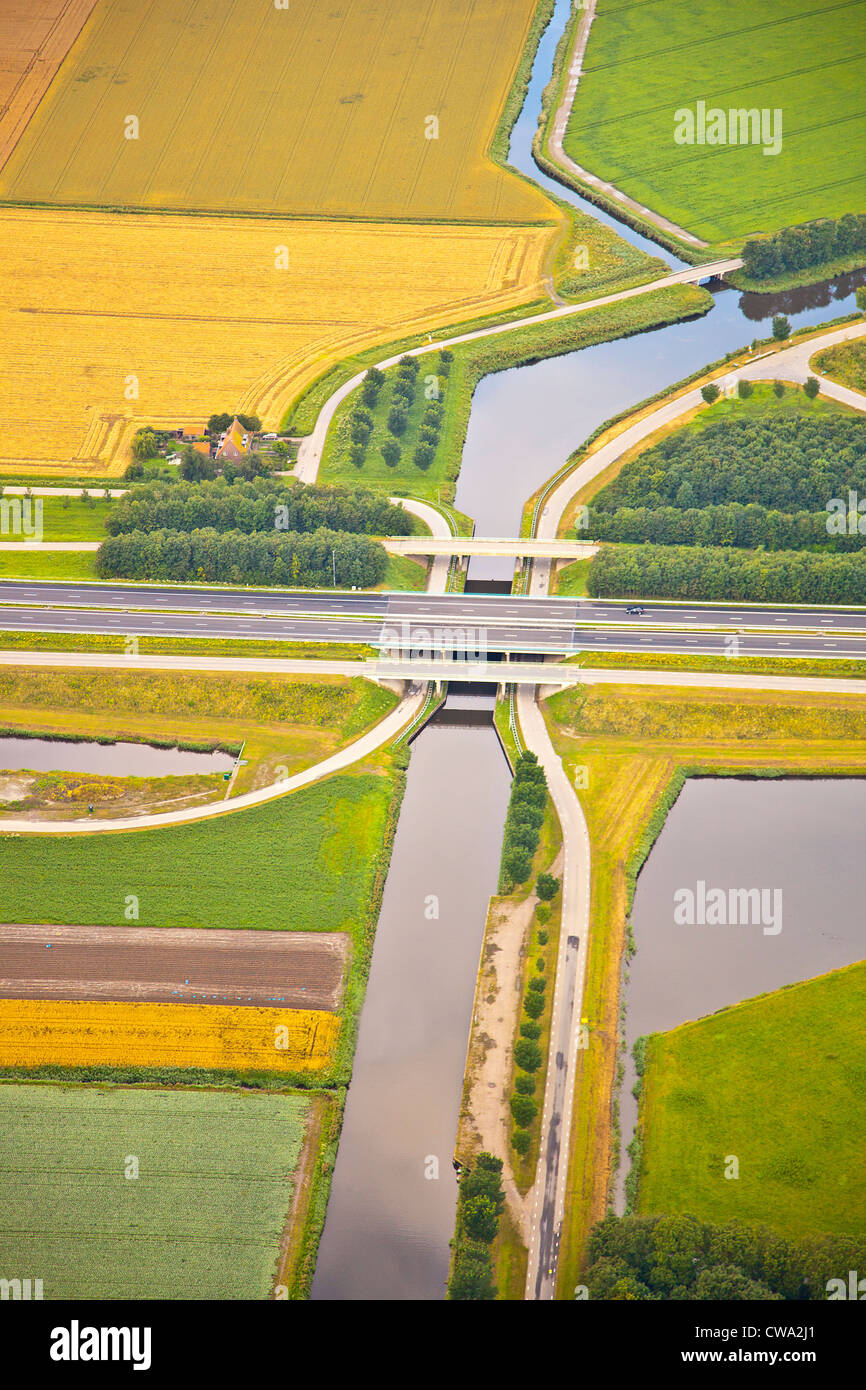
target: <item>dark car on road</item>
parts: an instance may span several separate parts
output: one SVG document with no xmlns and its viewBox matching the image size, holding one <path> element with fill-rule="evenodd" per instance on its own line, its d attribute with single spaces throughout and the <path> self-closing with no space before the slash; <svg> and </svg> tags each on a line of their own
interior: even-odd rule
<svg viewBox="0 0 866 1390">
<path fill-rule="evenodd" d="M 626 614 L 633 616 L 641 616 L 645 614 L 645 610 L 644 607 L 636 605 L 631 605 L 626 607 Z"/>
</svg>

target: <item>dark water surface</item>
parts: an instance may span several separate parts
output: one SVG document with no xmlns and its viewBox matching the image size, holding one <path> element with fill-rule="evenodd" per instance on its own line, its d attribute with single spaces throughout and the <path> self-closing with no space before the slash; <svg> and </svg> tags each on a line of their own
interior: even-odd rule
<svg viewBox="0 0 866 1390">
<path fill-rule="evenodd" d="M 0 769 L 8 771 L 18 770 L 82 772 L 122 777 L 156 777 L 199 773 L 204 774 L 227 771 L 234 767 L 235 757 L 222 752 L 204 753 L 177 749 L 163 749 L 140 743 L 122 742 L 107 744 L 83 741 L 47 740 L 35 738 L 0 737 Z"/>
<path fill-rule="evenodd" d="M 510 773 L 489 718 L 486 727 L 431 723 L 412 745 L 411 763 L 380 915 L 352 1077 L 312 1294 L 315 1299 L 435 1300 L 444 1296 L 456 1207 L 457 1185 L 452 1163 L 473 999 L 488 899 L 496 891 L 503 824 L 510 787 Z M 470 721 L 480 707 L 492 714 L 492 697 L 448 697 L 447 710 L 462 707 Z M 438 899 L 438 919 L 426 917 L 432 898 Z M 438 1178 L 424 1176 L 438 1167 Z"/>
<path fill-rule="evenodd" d="M 866 957 L 866 910 L 859 892 L 859 877 L 866 859 L 866 781 L 858 779 L 751 780 L 689 779 L 673 808 L 639 878 L 631 920 L 638 949 L 628 968 L 629 978 L 625 989 L 627 1062 L 620 1103 L 622 1141 L 620 1187 L 629 1168 L 625 1150 L 633 1134 L 637 1105 L 630 1091 L 636 1079 L 630 1052 L 637 1037 L 656 1031 L 664 1031 L 750 997 L 837 969 Z M 781 889 L 781 930 L 773 934 L 774 921 L 735 925 L 678 925 L 674 919 L 674 893 L 686 887 L 696 893 L 699 879 L 709 888 Z"/>
</svg>

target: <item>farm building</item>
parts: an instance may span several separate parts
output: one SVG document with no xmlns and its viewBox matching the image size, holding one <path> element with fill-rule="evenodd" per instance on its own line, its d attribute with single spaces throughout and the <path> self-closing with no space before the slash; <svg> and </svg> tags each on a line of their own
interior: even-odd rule
<svg viewBox="0 0 866 1390">
<path fill-rule="evenodd" d="M 249 455 L 251 444 L 251 435 L 235 418 L 228 430 L 221 435 L 216 455 L 218 459 L 237 461 Z"/>
</svg>

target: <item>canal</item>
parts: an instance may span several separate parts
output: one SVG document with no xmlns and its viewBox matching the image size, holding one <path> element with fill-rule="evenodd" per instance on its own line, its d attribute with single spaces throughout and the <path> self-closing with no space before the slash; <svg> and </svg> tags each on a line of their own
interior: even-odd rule
<svg viewBox="0 0 866 1390">
<path fill-rule="evenodd" d="M 342 1132 L 312 1292 L 313 1299 L 435 1300 L 444 1297 L 458 1189 L 452 1163 L 474 992 L 488 899 L 496 891 L 503 824 L 510 790 L 510 772 L 492 724 L 493 693 L 484 696 L 453 695 L 413 743 L 410 768 L 380 914 Z"/>
</svg>

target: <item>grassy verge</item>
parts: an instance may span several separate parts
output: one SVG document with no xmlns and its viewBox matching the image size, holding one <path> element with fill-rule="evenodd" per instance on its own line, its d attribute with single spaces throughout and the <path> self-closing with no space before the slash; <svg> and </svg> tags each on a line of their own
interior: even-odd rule
<svg viewBox="0 0 866 1390">
<path fill-rule="evenodd" d="M 128 644 L 131 639 L 121 635 L 69 632 L 0 631 L 0 651 L 38 652 L 45 651 L 122 653 L 129 656 L 132 667 L 135 655 L 160 655 L 256 658 L 363 660 L 375 657 L 376 649 L 371 646 L 334 643 L 305 643 L 275 640 L 262 642 L 251 639 L 134 637 L 138 651 L 130 651 Z"/>
<path fill-rule="evenodd" d="M 562 596 L 586 596 L 588 575 L 592 562 L 592 557 L 576 561 L 562 567 L 553 577 L 553 582 L 551 586 L 551 593 Z"/>
<path fill-rule="evenodd" d="M 565 657 L 563 664 L 576 664 L 593 669 L 672 670 L 712 674 L 733 674 L 862 678 L 866 677 L 866 660 L 817 659 L 707 656 L 684 654 L 614 652 L 590 650 Z"/>
<path fill-rule="evenodd" d="M 583 1012 L 589 1029 L 589 1047 L 579 1050 L 565 1220 L 560 1253 L 560 1292 L 567 1299 L 578 1281 L 589 1228 L 604 1215 L 616 1141 L 613 1106 L 618 1057 L 620 972 L 627 941 L 627 920 L 636 878 L 686 775 L 810 776 L 863 775 L 866 770 L 866 698 L 853 697 L 844 710 L 829 696 L 763 692 L 687 692 L 642 694 L 624 687 L 583 688 L 561 692 L 544 703 L 551 738 L 571 777 L 580 766 L 587 786 L 580 795 L 590 834 L 593 873 L 588 960 Z"/>
<path fill-rule="evenodd" d="M 866 392 L 866 345 L 862 339 L 848 343 L 844 343 L 819 351 L 812 359 L 810 365 L 819 372 L 842 385 L 861 392 Z"/>
<path fill-rule="evenodd" d="M 866 1090 L 857 1082 L 866 1043 L 866 963 L 860 963 L 745 1002 L 649 1039 L 641 1097 L 641 1156 L 638 1209 L 641 1214 L 683 1212 L 719 1224 L 735 1219 L 769 1226 L 791 1237 L 814 1230 L 859 1236 L 866 1226 L 866 1193 L 856 1178 L 866 1119 Z M 735 1154 L 739 1161 L 738 1181 L 726 1181 L 722 1154 Z M 832 1049 L 815 1045 L 820 1038 L 832 1040 Z"/>
<path fill-rule="evenodd" d="M 438 449 L 432 466 L 425 472 L 416 467 L 405 454 L 394 468 L 388 468 L 380 458 L 376 462 L 373 450 L 363 469 L 351 471 L 366 486 L 393 492 L 404 490 L 425 500 L 453 500 L 474 391 L 482 378 L 491 373 L 575 351 L 597 343 L 631 335 L 706 312 L 712 305 L 712 297 L 705 291 L 689 286 L 677 286 L 546 323 L 518 328 L 512 332 L 455 346 L 444 399 L 445 406 Z M 326 442 L 319 478 L 323 483 L 342 481 L 341 449 L 347 421 L 356 404 L 354 393 L 339 407 Z"/>
<path fill-rule="evenodd" d="M 0 551 L 0 578 L 14 578 L 52 580 L 94 580 L 98 578 L 96 567 L 96 552 L 61 552 L 30 550 L 25 552 L 22 546 L 22 552 Z"/>
</svg>

